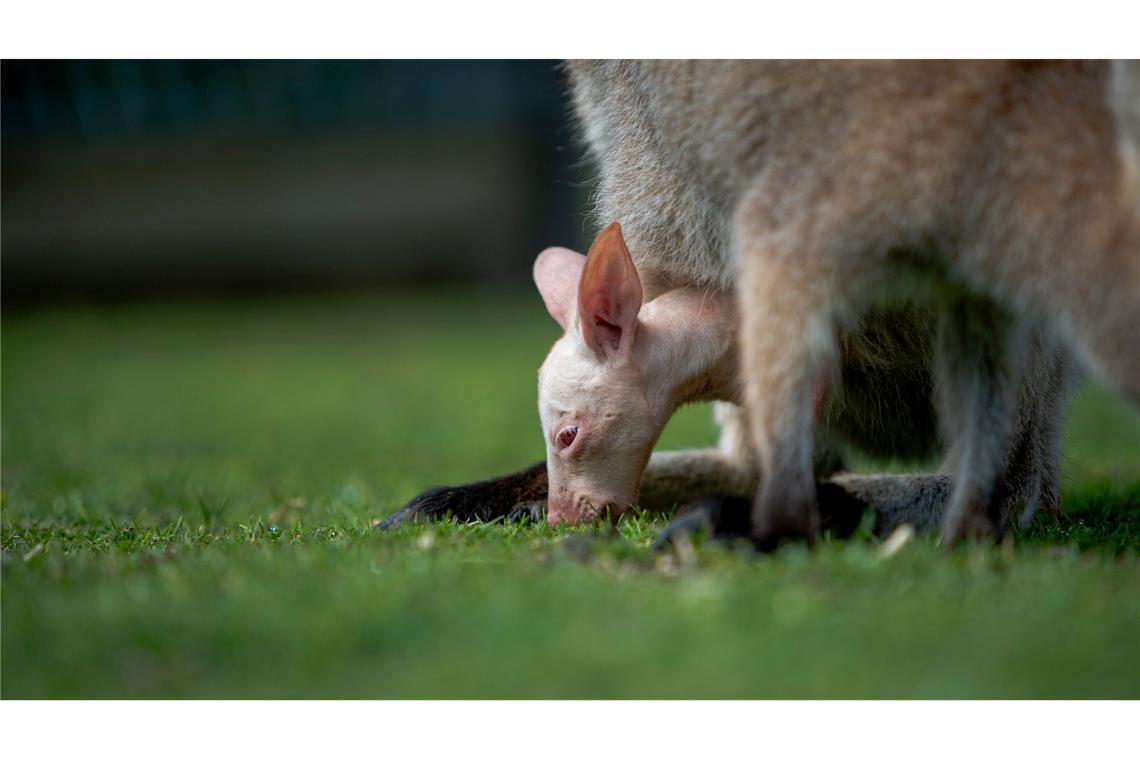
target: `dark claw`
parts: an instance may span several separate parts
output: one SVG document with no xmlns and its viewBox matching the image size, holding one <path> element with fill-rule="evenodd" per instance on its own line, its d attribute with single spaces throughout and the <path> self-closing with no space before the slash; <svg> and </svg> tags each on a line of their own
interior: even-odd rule
<svg viewBox="0 0 1140 760">
<path fill-rule="evenodd" d="M 506 522 L 511 523 L 536 522 L 541 521 L 544 516 L 545 503 L 541 502 L 532 502 L 527 504 L 521 504 L 514 507 L 506 516 Z"/>
</svg>

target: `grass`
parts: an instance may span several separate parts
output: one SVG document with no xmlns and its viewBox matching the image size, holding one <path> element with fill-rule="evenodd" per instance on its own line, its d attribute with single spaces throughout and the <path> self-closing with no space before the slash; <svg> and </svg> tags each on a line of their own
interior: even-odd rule
<svg viewBox="0 0 1140 760">
<path fill-rule="evenodd" d="M 1065 516 L 1040 521 L 1003 547 L 945 552 L 921 538 L 887 560 L 866 536 L 758 560 L 718 546 L 700 545 L 692 557 L 655 556 L 647 547 L 661 524 L 645 517 L 624 520 L 615 533 L 530 526 L 440 524 L 381 535 L 368 526 L 427 485 L 481 478 L 529 464 L 543 455 L 534 406 L 536 369 L 556 332 L 536 297 L 492 292 L 417 294 L 47 309 L 3 315 L 0 689 L 5 698 L 65 697 L 1140 697 L 1140 423 L 1115 397 L 1089 386 L 1076 395 L 1068 427 Z M 715 435 L 706 409 L 684 409 L 665 434 L 663 446 L 707 444 Z"/>
</svg>

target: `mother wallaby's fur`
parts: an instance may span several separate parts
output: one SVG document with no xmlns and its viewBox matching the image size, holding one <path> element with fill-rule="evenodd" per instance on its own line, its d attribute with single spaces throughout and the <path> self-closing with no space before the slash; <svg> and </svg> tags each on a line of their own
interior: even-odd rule
<svg viewBox="0 0 1140 760">
<path fill-rule="evenodd" d="M 784 538 L 810 538 L 819 527 L 812 457 L 815 424 L 811 396 L 812 379 L 839 366 L 836 327 L 852 330 L 869 307 L 917 299 L 939 313 L 934 365 L 953 496 L 943 527 L 947 538 L 995 534 L 1002 528 L 995 508 L 1017 484 L 1022 461 L 1056 462 L 1054 430 L 1059 402 L 1037 398 L 1038 387 L 1052 388 L 1065 363 L 1055 336 L 1077 347 L 1088 366 L 1134 401 L 1140 398 L 1140 356 L 1134 331 L 1140 320 L 1140 217 L 1137 213 L 1135 66 L 1092 62 L 667 62 L 582 62 L 569 65 L 576 106 L 600 171 L 598 217 L 621 222 L 648 297 L 682 284 L 736 289 L 741 315 L 742 372 L 749 436 L 763 475 L 753 511 L 752 537 L 764 549 Z M 1032 453 L 1041 437 L 1048 453 Z M 1056 471 L 1045 478 L 1055 492 Z"/>
</svg>

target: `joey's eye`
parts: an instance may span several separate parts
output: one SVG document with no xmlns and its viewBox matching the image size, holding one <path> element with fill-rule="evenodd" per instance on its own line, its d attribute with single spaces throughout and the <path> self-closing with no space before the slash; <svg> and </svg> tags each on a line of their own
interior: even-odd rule
<svg viewBox="0 0 1140 760">
<path fill-rule="evenodd" d="M 578 432 L 578 426 L 567 426 L 558 433 L 557 440 L 560 448 L 568 448 L 574 441 Z"/>
</svg>

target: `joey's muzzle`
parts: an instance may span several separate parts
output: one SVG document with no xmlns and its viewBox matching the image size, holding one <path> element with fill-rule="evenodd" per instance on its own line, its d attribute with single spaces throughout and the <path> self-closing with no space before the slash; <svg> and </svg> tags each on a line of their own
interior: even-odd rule
<svg viewBox="0 0 1140 760">
<path fill-rule="evenodd" d="M 547 519 L 550 525 L 566 524 L 570 526 L 595 522 L 607 518 L 614 522 L 623 513 L 628 511 L 628 506 L 618 506 L 622 501 L 601 497 L 569 494 L 562 497 L 551 496 L 548 503 Z"/>
</svg>

